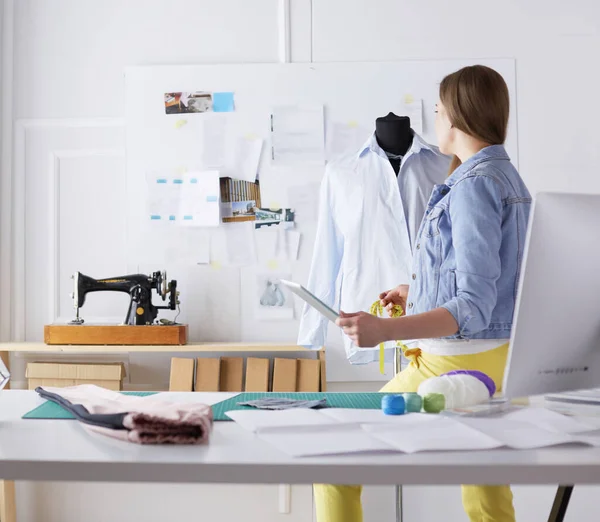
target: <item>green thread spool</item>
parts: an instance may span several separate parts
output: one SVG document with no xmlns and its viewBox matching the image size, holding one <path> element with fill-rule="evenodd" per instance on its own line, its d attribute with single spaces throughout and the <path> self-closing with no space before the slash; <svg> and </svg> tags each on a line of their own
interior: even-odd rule
<svg viewBox="0 0 600 522">
<path fill-rule="evenodd" d="M 407 393 L 409 392 L 403 394 L 405 402 L 406 413 L 420 412 L 422 408 L 423 402 L 422 397 L 417 393 L 413 392 Z"/>
<path fill-rule="evenodd" d="M 423 408 L 425 412 L 430 413 L 438 413 L 445 408 L 445 397 L 443 394 L 435 393 L 429 393 L 423 397 Z"/>
</svg>

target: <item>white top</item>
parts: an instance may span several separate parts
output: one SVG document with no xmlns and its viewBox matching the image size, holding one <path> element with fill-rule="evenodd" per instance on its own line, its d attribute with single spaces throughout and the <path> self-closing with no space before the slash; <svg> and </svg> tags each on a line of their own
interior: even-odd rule
<svg viewBox="0 0 600 522">
<path fill-rule="evenodd" d="M 503 345 L 508 343 L 510 339 L 475 339 L 471 340 L 455 339 L 423 339 L 405 344 L 410 347 L 411 346 L 419 347 L 422 351 L 433 355 L 446 356 L 452 356 L 469 355 L 489 351 L 498 348 Z"/>
<path fill-rule="evenodd" d="M 366 484 L 459 484 L 463 483 L 558 484 L 562 483 L 595 484 L 600 483 L 600 448 L 567 446 L 533 450 L 503 450 L 429 452 L 413 454 L 380 454 L 302 458 L 290 457 L 233 422 L 217 422 L 210 443 L 206 446 L 145 446 L 119 441 L 88 432 L 75 420 L 23 420 L 20 416 L 43 402 L 34 391 L 4 390 L 0 393 L 0 479 L 131 482 L 310 484 L 316 482 Z M 227 398 L 234 394 L 189 392 L 167 394 L 174 400 L 203 400 L 210 404 Z"/>
<path fill-rule="evenodd" d="M 347 312 L 368 311 L 381 292 L 410 282 L 412 262 L 412 248 L 433 187 L 447 179 L 449 159 L 415 133 L 411 147 L 403 159 L 397 177 L 384 151 L 373 135 L 359 151 L 341 158 L 327 165 L 321 187 L 318 224 L 309 279 L 306 288 L 331 308 Z M 328 320 L 307 304 L 302 310 L 297 344 L 314 348 L 325 345 Z M 348 337 L 343 336 L 347 359 L 354 364 L 364 364 L 379 360 L 377 347 L 367 349 L 355 347 Z M 389 342 L 387 348 L 395 347 L 395 342 Z"/>
</svg>

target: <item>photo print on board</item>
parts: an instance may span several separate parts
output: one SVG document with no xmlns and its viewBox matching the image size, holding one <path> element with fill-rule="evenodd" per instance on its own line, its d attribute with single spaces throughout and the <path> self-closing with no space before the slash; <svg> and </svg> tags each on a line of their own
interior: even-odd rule
<svg viewBox="0 0 600 522">
<path fill-rule="evenodd" d="M 213 112 L 213 94 L 203 91 L 195 91 L 193 92 L 182 92 L 164 93 L 165 114 L 181 114 Z"/>
</svg>

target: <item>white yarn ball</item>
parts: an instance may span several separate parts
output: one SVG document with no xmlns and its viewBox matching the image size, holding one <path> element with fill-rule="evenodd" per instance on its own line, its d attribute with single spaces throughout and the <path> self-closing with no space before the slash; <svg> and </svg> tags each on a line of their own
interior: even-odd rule
<svg viewBox="0 0 600 522">
<path fill-rule="evenodd" d="M 429 378 L 422 382 L 417 391 L 417 393 L 423 397 L 430 393 L 438 393 L 445 395 L 445 409 L 465 407 L 485 402 L 490 398 L 488 388 L 478 379 L 472 375 L 464 374 L 455 374 Z"/>
</svg>

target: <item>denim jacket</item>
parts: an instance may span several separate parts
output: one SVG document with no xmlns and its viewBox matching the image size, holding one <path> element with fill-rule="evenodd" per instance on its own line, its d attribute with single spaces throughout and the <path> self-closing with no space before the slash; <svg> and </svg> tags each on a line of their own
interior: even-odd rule
<svg viewBox="0 0 600 522">
<path fill-rule="evenodd" d="M 443 184 L 434 186 L 414 250 L 412 279 L 407 302 L 407 316 L 443 307 L 451 313 L 459 326 L 458 333 L 448 338 L 463 339 L 505 339 L 510 337 L 531 201 L 529 192 L 502 145 L 493 145 L 483 149 L 459 166 Z"/>
</svg>

